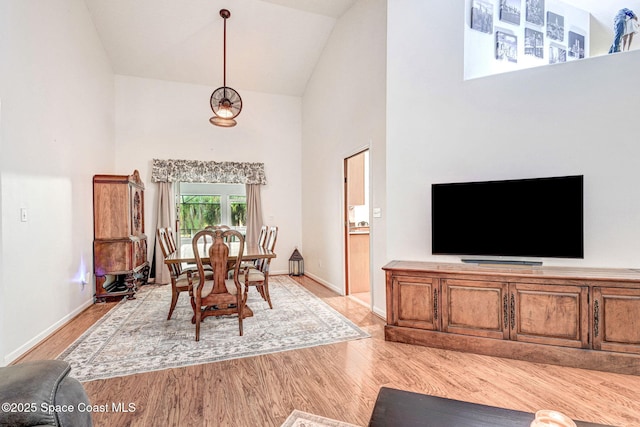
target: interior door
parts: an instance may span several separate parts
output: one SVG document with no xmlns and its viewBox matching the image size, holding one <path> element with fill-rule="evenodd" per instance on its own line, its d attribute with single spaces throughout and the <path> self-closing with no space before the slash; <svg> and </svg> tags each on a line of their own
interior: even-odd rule
<svg viewBox="0 0 640 427">
<path fill-rule="evenodd" d="M 344 174 L 345 180 L 344 184 L 345 216 L 344 220 L 345 228 L 345 239 L 346 295 L 352 295 L 370 306 L 370 239 L 368 190 L 368 170 L 369 154 L 367 149 L 345 159 L 344 160 Z"/>
</svg>

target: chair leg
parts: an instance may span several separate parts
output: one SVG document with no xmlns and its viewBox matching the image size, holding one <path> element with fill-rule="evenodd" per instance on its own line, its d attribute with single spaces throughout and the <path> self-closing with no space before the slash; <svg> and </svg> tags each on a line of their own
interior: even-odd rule
<svg viewBox="0 0 640 427">
<path fill-rule="evenodd" d="M 176 306 L 178 298 L 178 292 L 176 288 L 172 286 L 172 299 L 169 312 L 168 315 L 167 320 L 171 320 L 172 314 Z"/>
<path fill-rule="evenodd" d="M 239 330 L 239 335 L 243 337 L 243 328 L 244 308 L 244 303 L 240 302 L 238 305 L 238 310 Z"/>
<path fill-rule="evenodd" d="M 268 279 L 266 279 L 262 287 L 264 295 L 266 296 L 265 299 L 268 303 L 271 310 L 272 308 L 272 303 L 270 297 L 268 283 Z"/>
<path fill-rule="evenodd" d="M 199 308 L 195 315 L 196 334 L 195 341 L 199 341 L 199 337 L 201 318 L 201 312 Z"/>
<path fill-rule="evenodd" d="M 191 304 L 193 312 L 193 315 L 191 319 L 191 323 L 194 324 L 196 323 L 196 304 L 195 299 L 192 295 L 191 300 Z"/>
<path fill-rule="evenodd" d="M 238 307 L 239 329 L 239 335 L 243 337 L 243 325 L 244 311 L 248 297 L 248 286 L 244 285 L 244 290 L 241 296 L 238 297 L 237 302 Z"/>
</svg>

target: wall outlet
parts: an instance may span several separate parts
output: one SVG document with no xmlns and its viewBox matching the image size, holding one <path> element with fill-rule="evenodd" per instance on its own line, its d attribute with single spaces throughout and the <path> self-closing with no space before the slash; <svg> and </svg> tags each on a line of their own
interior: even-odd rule
<svg viewBox="0 0 640 427">
<path fill-rule="evenodd" d="M 92 279 L 92 273 L 88 271 L 87 271 L 84 276 L 85 277 L 81 280 L 82 288 L 83 289 L 84 289 L 86 285 L 90 283 Z"/>
</svg>

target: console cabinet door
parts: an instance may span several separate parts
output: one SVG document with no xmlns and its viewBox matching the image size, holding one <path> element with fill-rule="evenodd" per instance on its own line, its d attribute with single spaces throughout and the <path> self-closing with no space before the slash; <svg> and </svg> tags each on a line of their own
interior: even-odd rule
<svg viewBox="0 0 640 427">
<path fill-rule="evenodd" d="M 588 335 L 588 286 L 582 286 L 542 285 L 521 283 L 513 283 L 509 286 L 511 311 L 510 318 L 510 336 L 512 340 L 534 343 L 568 347 L 583 348 L 589 348 Z"/>
<path fill-rule="evenodd" d="M 500 339 L 509 339 L 509 332 L 507 326 L 508 301 L 507 297 L 508 291 L 508 284 L 504 282 L 476 281 L 449 279 L 443 279 L 441 283 L 442 289 L 442 328 L 444 332 Z"/>
<path fill-rule="evenodd" d="M 439 280 L 427 277 L 394 276 L 392 280 L 392 290 L 393 294 L 392 298 L 395 306 L 393 310 L 395 319 L 392 319 L 392 324 L 399 326 L 432 330 L 439 330 L 438 311 L 438 302 Z"/>
<path fill-rule="evenodd" d="M 640 354 L 640 289 L 608 288 L 595 287 L 592 307 L 593 343 L 595 349 L 625 353 L 633 353 Z"/>
</svg>

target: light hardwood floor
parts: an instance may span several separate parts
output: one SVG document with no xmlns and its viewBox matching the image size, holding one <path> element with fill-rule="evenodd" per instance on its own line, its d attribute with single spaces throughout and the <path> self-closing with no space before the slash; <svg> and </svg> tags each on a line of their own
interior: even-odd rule
<svg viewBox="0 0 640 427">
<path fill-rule="evenodd" d="M 93 404 L 110 406 L 114 403 L 135 404 L 135 412 L 94 413 L 95 426 L 232 426 L 237 427 L 280 426 L 294 408 L 362 426 L 367 426 L 379 388 L 385 386 L 477 403 L 530 412 L 543 408 L 557 409 L 575 419 L 621 426 L 640 426 L 640 377 L 539 364 L 388 342 L 384 341 L 384 321 L 371 313 L 366 307 L 348 297 L 341 297 L 311 279 L 300 277 L 299 282 L 373 336 L 368 339 L 228 361 L 83 383 Z M 20 361 L 55 358 L 87 328 L 115 304 L 107 303 L 92 306 L 26 355 Z"/>
</svg>

